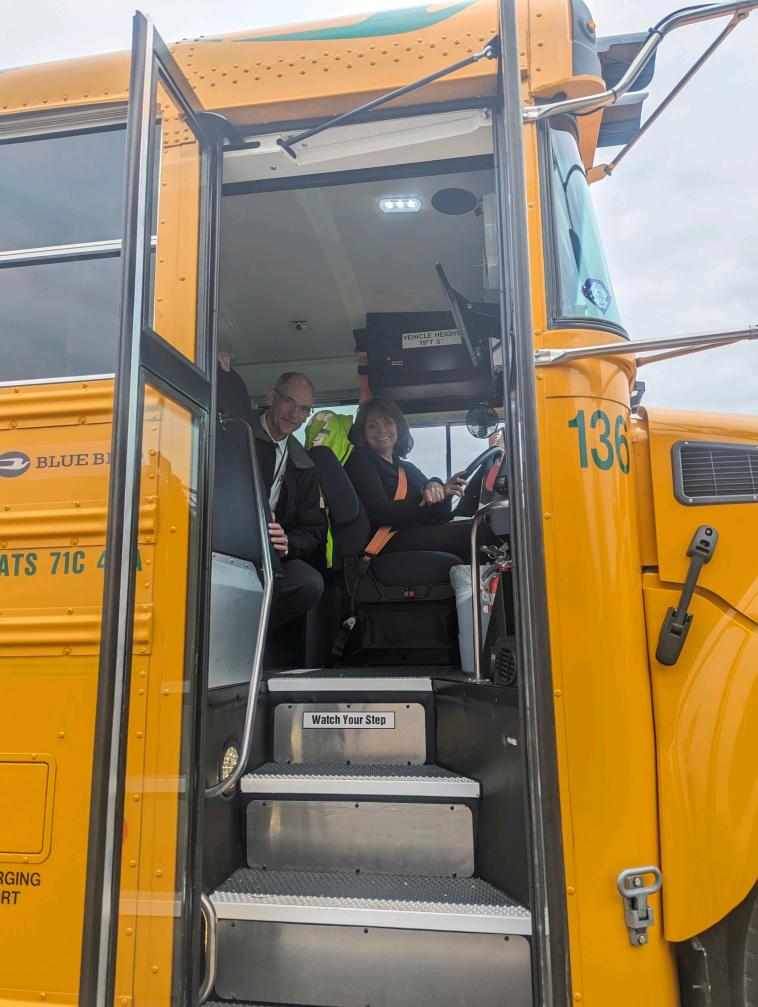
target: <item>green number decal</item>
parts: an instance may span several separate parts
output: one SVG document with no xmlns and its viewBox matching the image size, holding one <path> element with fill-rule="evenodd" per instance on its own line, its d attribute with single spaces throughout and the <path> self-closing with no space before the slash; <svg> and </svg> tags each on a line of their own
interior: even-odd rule
<svg viewBox="0 0 758 1007">
<path fill-rule="evenodd" d="M 591 415 L 590 426 L 593 431 L 598 431 L 599 443 L 602 450 L 592 446 L 590 452 L 594 465 L 604 471 L 611 469 L 616 461 L 623 474 L 628 474 L 630 470 L 630 448 L 626 434 L 628 429 L 626 420 L 623 414 L 616 416 L 613 426 L 614 442 L 611 442 L 611 420 L 605 411 L 597 410 Z M 589 466 L 585 415 L 585 411 L 580 409 L 568 423 L 569 428 L 577 429 L 580 467 L 585 468 Z"/>
<path fill-rule="evenodd" d="M 614 459 L 613 447 L 610 440 L 610 434 L 611 428 L 610 421 L 607 415 L 604 411 L 599 410 L 593 413 L 591 420 L 590 425 L 593 430 L 597 428 L 599 422 L 603 424 L 603 429 L 599 435 L 600 443 L 605 449 L 605 454 L 603 458 L 596 448 L 592 448 L 591 452 L 593 460 L 597 466 L 602 470 L 607 470 L 612 467 Z"/>
<path fill-rule="evenodd" d="M 628 474 L 630 470 L 630 451 L 628 441 L 626 436 L 627 424 L 625 417 L 621 414 L 616 417 L 615 426 L 615 447 L 619 465 L 623 474 Z"/>
<path fill-rule="evenodd" d="M 588 468 L 585 417 L 584 410 L 579 410 L 574 418 L 568 422 L 568 427 L 577 429 L 579 440 L 580 468 Z"/>
</svg>

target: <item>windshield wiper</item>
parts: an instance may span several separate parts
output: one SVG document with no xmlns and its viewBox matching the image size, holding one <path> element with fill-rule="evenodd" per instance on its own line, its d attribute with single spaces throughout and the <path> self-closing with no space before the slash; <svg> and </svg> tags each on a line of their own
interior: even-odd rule
<svg viewBox="0 0 758 1007">
<path fill-rule="evenodd" d="M 471 65 L 483 59 L 497 59 L 500 55 L 500 43 L 499 36 L 494 36 L 481 51 L 473 54 L 445 68 L 414 82 L 392 91 L 354 109 L 327 120 L 302 132 L 287 138 L 280 137 L 276 141 L 293 159 L 297 159 L 297 154 L 293 147 L 302 142 L 333 127 L 350 121 L 382 105 Z"/>
</svg>

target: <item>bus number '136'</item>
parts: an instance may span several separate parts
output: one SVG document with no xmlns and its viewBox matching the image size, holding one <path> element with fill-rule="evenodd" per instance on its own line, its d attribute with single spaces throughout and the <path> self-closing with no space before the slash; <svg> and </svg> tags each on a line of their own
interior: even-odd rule
<svg viewBox="0 0 758 1007">
<path fill-rule="evenodd" d="M 590 415 L 589 427 L 599 445 L 591 447 L 588 453 L 588 443 L 587 424 L 585 410 L 579 410 L 568 423 L 569 428 L 577 429 L 580 466 L 588 469 L 590 457 L 594 466 L 602 470 L 610 470 L 616 463 L 624 474 L 628 474 L 630 470 L 630 450 L 627 435 L 627 420 L 621 413 L 612 421 L 604 410 L 596 410 Z"/>
</svg>

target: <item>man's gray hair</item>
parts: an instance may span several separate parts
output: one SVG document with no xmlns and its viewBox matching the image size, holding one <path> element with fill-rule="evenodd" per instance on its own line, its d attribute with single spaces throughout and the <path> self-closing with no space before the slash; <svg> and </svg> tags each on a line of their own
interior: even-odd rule
<svg viewBox="0 0 758 1007">
<path fill-rule="evenodd" d="M 309 377 L 305 373 L 294 371 L 288 371 L 281 374 L 277 379 L 274 387 L 281 393 L 284 391 L 286 385 L 293 379 L 299 379 L 305 382 L 310 388 L 315 397 L 315 386 Z"/>
</svg>

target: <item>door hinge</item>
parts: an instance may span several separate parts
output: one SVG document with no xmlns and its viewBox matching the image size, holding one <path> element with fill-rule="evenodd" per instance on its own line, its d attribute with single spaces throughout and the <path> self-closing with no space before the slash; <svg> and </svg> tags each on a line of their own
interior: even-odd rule
<svg viewBox="0 0 758 1007">
<path fill-rule="evenodd" d="M 642 946 L 648 943 L 647 929 L 654 925 L 653 909 L 648 905 L 647 897 L 659 891 L 662 884 L 661 870 L 655 866 L 644 867 L 624 869 L 618 876 L 617 887 L 624 904 L 625 921 L 629 932 L 630 943 L 634 946 Z M 653 883 L 645 886 L 644 875 L 653 875 Z"/>
</svg>

